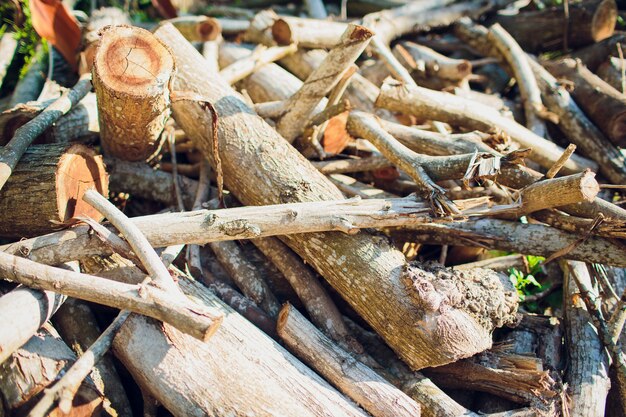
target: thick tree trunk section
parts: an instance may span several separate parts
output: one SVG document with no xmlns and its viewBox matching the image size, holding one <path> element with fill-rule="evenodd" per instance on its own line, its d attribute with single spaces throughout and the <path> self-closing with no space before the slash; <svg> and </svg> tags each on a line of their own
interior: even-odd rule
<svg viewBox="0 0 626 417">
<path fill-rule="evenodd" d="M 339 390 L 359 404 L 375 417 L 419 417 L 421 413 L 420 406 L 405 394 L 384 379 L 369 367 L 355 359 L 347 352 L 336 345 L 321 332 L 290 304 L 286 304 L 280 312 L 277 328 L 278 333 L 281 338 L 294 353 L 336 386 Z"/>
<path fill-rule="evenodd" d="M 0 366 L 0 394 L 4 406 L 15 413 L 19 407 L 20 415 L 27 410 L 36 402 L 38 394 L 61 377 L 62 372 L 70 367 L 76 359 L 75 355 L 61 339 L 53 328 L 47 325 L 36 335 L 31 338 L 27 343 Z M 74 400 L 72 410 L 69 415 L 73 417 L 100 416 L 101 410 L 102 396 L 88 380 L 81 385 Z M 59 416 L 64 415 L 56 408 L 48 415 L 53 416 Z"/>
<path fill-rule="evenodd" d="M 169 80 L 173 71 L 173 60 L 167 49 L 147 31 L 137 28 L 120 26 L 108 28 L 102 35 L 94 61 L 93 82 L 98 100 L 98 107 L 101 130 L 101 140 L 106 153 L 121 159 L 135 161 L 144 160 L 156 150 L 165 123 L 169 115 Z"/>
<path fill-rule="evenodd" d="M 564 16 L 564 8 L 560 5 L 538 11 L 523 12 L 513 15 L 498 14 L 494 20 L 502 25 L 516 40 L 525 51 L 534 52 L 564 49 L 564 37 L 567 33 L 567 48 L 575 48 L 591 44 L 607 38 L 613 34 L 617 17 L 617 8 L 614 0 L 587 0 L 580 3 L 574 3 L 569 5 L 569 17 Z"/>
<path fill-rule="evenodd" d="M 407 288 L 402 280 L 405 262 L 402 254 L 391 247 L 386 240 L 364 233 L 354 236 L 329 233 L 316 233 L 306 236 L 284 237 L 284 241 L 309 263 L 313 265 L 331 284 L 387 341 L 412 367 L 419 368 L 436 363 L 443 364 L 485 349 L 491 344 L 490 333 L 494 325 L 510 319 L 509 312 L 512 305 L 503 308 L 504 315 L 492 322 L 479 324 L 467 311 L 453 307 L 442 313 L 417 307 L 409 298 L 412 294 L 420 298 L 413 288 Z M 180 71 L 175 81 L 176 88 L 201 92 L 213 103 L 220 117 L 218 132 L 226 186 L 245 204 L 287 203 L 297 201 L 316 201 L 342 197 L 341 192 L 268 125 L 248 108 L 237 94 L 219 78 L 209 74 L 199 75 L 198 71 L 202 68 L 202 57 L 190 46 L 183 44 L 181 36 L 170 25 L 157 30 L 156 35 L 172 48 Z M 176 119 L 207 157 L 212 158 L 210 115 L 192 102 L 177 102 L 172 106 Z M 438 324 L 431 327 L 422 326 L 425 314 Z M 492 295 L 496 298 L 504 296 L 504 291 L 497 290 Z M 241 175 L 241 167 L 245 167 L 246 175 Z"/>
<path fill-rule="evenodd" d="M 181 284 L 185 291 L 212 308 L 216 308 L 224 312 L 224 321 L 218 330 L 208 342 L 204 343 L 182 334 L 170 326 L 139 316 L 133 316 L 128 319 L 114 340 L 114 352 L 127 368 L 141 387 L 146 390 L 176 416 L 220 416 L 224 415 L 289 416 L 313 417 L 324 416 L 365 416 L 363 412 L 256 327 L 221 302 L 208 290 L 200 284 L 182 279 Z"/>
<path fill-rule="evenodd" d="M 34 236 L 52 231 L 59 228 L 61 224 L 76 216 L 88 216 L 98 220 L 102 219 L 101 214 L 81 200 L 86 189 L 93 188 L 104 195 L 108 195 L 108 179 L 102 158 L 84 145 L 51 144 L 31 146 L 16 167 L 6 185 L 0 192 L 0 209 L 3 214 L 0 218 L 0 236 L 16 238 Z"/>
<path fill-rule="evenodd" d="M 546 68 L 555 76 L 568 79 L 574 83 L 572 94 L 576 101 L 594 122 L 616 146 L 626 146 L 626 96 L 613 88 L 579 62 L 569 59 L 558 62 L 546 64 Z"/>
</svg>

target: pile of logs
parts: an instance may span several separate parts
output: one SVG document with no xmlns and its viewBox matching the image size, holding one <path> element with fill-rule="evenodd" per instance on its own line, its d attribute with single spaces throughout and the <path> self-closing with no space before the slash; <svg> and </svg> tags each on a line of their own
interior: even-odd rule
<svg viewBox="0 0 626 417">
<path fill-rule="evenodd" d="M 626 186 L 626 62 L 621 51 L 626 35 L 614 31 L 619 11 L 615 0 L 588 0 L 562 5 L 443 0 L 268 3 L 242 0 L 243 8 L 187 2 L 160 1 L 153 7 L 179 16 L 136 26 L 127 12 L 114 8 L 92 10 L 82 24 L 82 45 L 73 63 L 52 47 L 39 49 L 16 86 L 5 83 L 0 104 L 0 323 L 0 416 L 158 416 L 445 416 L 618 416 L 626 414 L 626 362 L 622 333 L 626 315 L 626 214 L 622 192 Z M 530 275 L 529 256 L 541 257 L 541 291 L 526 293 L 512 279 L 514 269 Z M 17 45 L 9 31 L 0 42 L 0 86 L 8 76 Z"/>
</svg>

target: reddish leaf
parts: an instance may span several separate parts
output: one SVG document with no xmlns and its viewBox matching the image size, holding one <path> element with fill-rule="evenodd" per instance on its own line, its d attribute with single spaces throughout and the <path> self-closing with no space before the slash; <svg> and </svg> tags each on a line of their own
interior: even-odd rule
<svg viewBox="0 0 626 417">
<path fill-rule="evenodd" d="M 77 61 L 77 54 L 81 41 L 81 30 L 77 22 L 63 3 L 59 0 L 29 0 L 33 27 L 40 36 L 45 39 L 57 49 L 74 69 L 76 69 Z"/>
</svg>

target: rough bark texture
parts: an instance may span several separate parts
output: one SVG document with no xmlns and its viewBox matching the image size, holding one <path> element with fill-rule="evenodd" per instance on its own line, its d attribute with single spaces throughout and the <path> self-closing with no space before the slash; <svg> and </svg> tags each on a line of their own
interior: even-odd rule
<svg viewBox="0 0 626 417">
<path fill-rule="evenodd" d="M 570 59 L 566 59 L 557 63 L 545 64 L 548 70 L 557 77 L 565 78 L 573 82 L 574 86 L 572 94 L 576 101 L 587 114 L 616 146 L 626 146 L 626 97 L 601 79 L 580 63 Z"/>
<path fill-rule="evenodd" d="M 622 70 L 626 62 L 624 59 L 613 57 L 609 57 L 609 59 L 605 62 L 597 69 L 596 74 L 615 89 L 623 94 L 626 92 L 626 89 L 624 83 L 625 82 L 622 76 Z"/>
<path fill-rule="evenodd" d="M 284 241 L 318 270 L 361 315 L 382 334 L 391 346 L 414 368 L 421 368 L 427 364 L 446 363 L 482 350 L 490 345 L 489 334 L 496 322 L 482 326 L 464 310 L 452 308 L 441 312 L 430 310 L 430 314 L 436 321 L 432 328 L 422 321 L 425 310 L 416 309 L 409 297 L 415 290 L 405 287 L 401 280 L 405 263 L 401 253 L 391 248 L 385 240 L 366 233 L 350 236 L 328 233 L 317 233 L 306 236 L 284 237 Z M 181 41 L 181 36 L 171 27 L 165 26 L 155 34 L 172 48 L 180 72 L 174 82 L 178 88 L 195 90 L 208 94 L 220 118 L 218 130 L 225 183 L 244 204 L 261 204 L 341 198 L 340 191 L 247 107 L 239 96 L 220 79 L 209 74 L 200 78 L 196 71 L 201 68 L 201 56 L 192 48 Z M 210 137 L 206 134 L 211 130 L 210 117 L 195 104 L 174 102 L 173 109 L 176 119 L 207 156 L 211 157 Z M 508 321 L 512 304 L 502 310 L 504 314 L 498 320 Z M 505 290 L 494 290 L 494 297 L 504 296 Z M 246 175 L 237 174 L 244 166 Z"/>
<path fill-rule="evenodd" d="M 35 397 L 56 380 L 76 360 L 76 356 L 62 340 L 51 326 L 46 326 L 6 361 L 0 365 L 0 395 L 7 412 L 16 412 L 19 407 L 22 413 L 29 409 Z M 102 397 L 90 382 L 84 382 L 74 400 L 73 409 L 69 415 L 73 417 L 100 416 L 101 412 Z M 62 415 L 59 410 L 53 410 L 50 415 L 55 416 Z"/>
<path fill-rule="evenodd" d="M 75 216 L 88 216 L 98 220 L 103 219 L 99 212 L 81 200 L 86 189 L 93 188 L 104 195 L 108 195 L 108 179 L 102 158 L 84 145 L 50 144 L 31 146 L 23 157 L 5 186 L 0 192 L 0 209 L 3 214 L 0 219 L 0 235 L 6 237 L 21 238 L 47 233 L 58 228 Z"/>
<path fill-rule="evenodd" d="M 609 358 L 595 330 L 591 324 L 591 318 L 580 297 L 578 288 L 570 273 L 566 270 L 564 282 L 564 306 L 566 326 L 566 343 L 569 360 L 565 380 L 568 384 L 569 390 L 568 410 L 572 417 L 599 416 L 604 415 L 607 394 L 611 385 L 608 372 Z M 578 270 L 580 279 L 586 279 L 591 287 L 591 280 L 586 266 L 583 262 L 569 261 L 570 265 Z"/>
<path fill-rule="evenodd" d="M 181 283 L 187 293 L 202 301 L 205 305 L 220 309 L 224 314 L 224 321 L 212 339 L 207 344 L 186 336 L 171 327 L 140 316 L 134 316 L 128 319 L 114 341 L 114 352 L 127 368 L 141 387 L 146 390 L 175 415 L 186 416 L 220 416 L 229 414 L 247 416 L 275 416 L 279 415 L 308 417 L 331 416 L 365 416 L 362 412 L 318 376 L 258 329 L 220 301 L 209 291 L 200 284 L 185 280 Z"/>
<path fill-rule="evenodd" d="M 359 404 L 374 417 L 419 417 L 421 413 L 420 406 L 414 401 L 401 391 L 393 386 L 370 368 L 357 360 L 326 337 L 291 305 L 287 304 L 281 311 L 278 322 L 277 329 L 279 335 L 291 351 L 316 370 L 346 395 Z"/>
<path fill-rule="evenodd" d="M 133 161 L 144 160 L 156 150 L 165 123 L 169 115 L 169 80 L 174 70 L 174 62 L 167 49 L 148 32 L 142 29 L 123 26 L 110 27 L 103 34 L 94 60 L 93 81 L 98 101 L 98 107 L 102 144 L 107 153 L 118 158 Z"/>
<path fill-rule="evenodd" d="M 569 6 L 569 16 L 566 17 L 562 6 L 555 6 L 539 11 L 522 12 L 512 15 L 498 14 L 494 20 L 502 25 L 517 41 L 526 52 L 534 52 L 564 49 L 564 37 L 567 33 L 567 47 L 574 48 L 588 45 L 606 38 L 613 34 L 617 17 L 617 8 L 614 0 L 587 0 L 580 3 L 574 3 Z"/>
</svg>

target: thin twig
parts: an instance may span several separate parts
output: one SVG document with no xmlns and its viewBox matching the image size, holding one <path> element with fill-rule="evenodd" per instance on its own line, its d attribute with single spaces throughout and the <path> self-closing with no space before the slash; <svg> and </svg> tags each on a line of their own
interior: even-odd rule
<svg viewBox="0 0 626 417">
<path fill-rule="evenodd" d="M 616 47 L 617 47 L 618 54 L 620 61 L 621 82 L 622 92 L 624 94 L 626 94 L 626 63 L 624 59 L 623 51 L 621 45 L 621 43 L 617 43 Z"/>
<path fill-rule="evenodd" d="M 576 145 L 573 144 L 569 144 L 561 156 L 548 171 L 545 177 L 549 179 L 554 178 L 570 157 L 576 150 Z"/>
<path fill-rule="evenodd" d="M 176 142 L 175 137 L 174 130 L 171 126 L 166 129 L 167 133 L 167 139 L 169 143 L 170 149 L 170 155 L 172 166 L 172 172 L 174 188 L 177 204 L 179 211 L 185 211 L 185 209 L 179 184 L 178 179 L 178 168 L 176 150 Z"/>
</svg>

